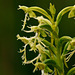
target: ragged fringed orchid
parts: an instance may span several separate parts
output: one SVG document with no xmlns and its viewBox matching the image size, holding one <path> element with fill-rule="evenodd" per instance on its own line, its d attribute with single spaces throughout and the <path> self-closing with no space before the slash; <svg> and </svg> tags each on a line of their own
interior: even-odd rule
<svg viewBox="0 0 75 75">
<path fill-rule="evenodd" d="M 64 14 L 67 14 L 65 13 L 69 12 L 68 17 L 69 18 L 75 18 L 75 5 L 73 6 L 69 6 L 61 10 L 58 14 L 55 21 L 55 18 L 56 10 L 54 6 L 50 2 L 50 7 L 49 9 L 51 16 L 43 9 L 42 8 L 33 6 L 34 7 L 20 6 L 20 4 L 18 9 L 22 9 L 23 10 L 25 14 L 25 18 L 23 22 L 22 32 L 23 31 L 29 33 L 33 32 L 34 34 L 35 32 L 35 36 L 29 38 L 25 37 L 20 37 L 19 33 L 17 36 L 17 39 L 19 39 L 25 44 L 24 49 L 19 51 L 21 53 L 23 53 L 22 57 L 23 61 L 24 59 L 23 64 L 28 64 L 32 63 L 35 67 L 33 71 L 34 73 L 37 69 L 41 70 L 41 74 L 44 75 L 65 75 L 64 67 L 65 65 L 68 69 L 67 61 L 68 63 L 70 59 L 75 52 L 75 38 L 72 38 L 68 36 L 63 36 L 59 38 L 59 30 L 58 26 Z M 26 55 L 26 48 L 29 44 L 30 48 L 29 51 L 34 51 L 36 53 L 37 50 L 38 54 L 35 58 L 31 60 L 27 60 Z M 25 30 L 25 26 L 27 25 L 26 22 L 26 21 L 30 21 L 31 18 L 34 18 L 34 20 L 38 20 L 38 23 L 40 23 L 36 26 L 37 25 L 31 26 L 26 26 L 31 29 L 29 31 Z M 66 75 L 75 75 L 75 68 L 73 65 L 73 68 L 68 71 Z M 36 13 L 37 12 L 41 14 L 43 15 L 41 16 L 37 16 Z M 49 40 L 46 38 L 44 37 L 48 37 L 51 39 Z"/>
</svg>

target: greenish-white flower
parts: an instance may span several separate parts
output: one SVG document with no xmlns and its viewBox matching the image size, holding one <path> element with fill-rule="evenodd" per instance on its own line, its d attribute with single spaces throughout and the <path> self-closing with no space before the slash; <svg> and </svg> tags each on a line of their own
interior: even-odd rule
<svg viewBox="0 0 75 75">
<path fill-rule="evenodd" d="M 38 20 L 39 24 L 39 26 L 45 24 L 52 25 L 52 23 L 47 19 L 42 16 L 37 16 L 39 17 L 34 18 Z"/>
<path fill-rule="evenodd" d="M 23 51 L 22 60 L 24 60 L 23 64 L 25 64 L 25 63 L 30 63 L 31 61 L 27 62 L 27 58 L 26 58 L 26 47 L 27 47 L 27 45 L 29 44 L 30 48 L 32 48 L 29 51 L 33 51 L 36 52 L 38 49 L 40 55 L 41 52 L 43 52 L 41 48 L 42 47 L 43 49 L 45 49 L 43 46 L 46 46 L 43 44 L 42 40 L 38 37 L 38 33 L 36 33 L 36 35 L 34 37 L 27 38 L 27 37 L 20 37 L 20 35 L 19 34 L 17 35 L 17 39 L 20 39 L 25 45 L 23 50 L 20 49 L 20 53 L 22 53 Z M 37 59 L 40 58 L 39 56 L 37 59 L 35 58 L 37 60 Z M 34 59 L 32 60 L 33 61 Z M 40 46 L 42 46 L 40 47 Z M 37 44 L 38 43 L 38 44 Z M 43 45 L 43 46 L 42 45 Z"/>
<path fill-rule="evenodd" d="M 71 42 L 70 40 L 70 43 L 67 49 L 67 50 L 71 50 L 72 51 L 67 54 L 68 55 L 66 59 L 66 62 L 68 62 L 75 52 L 75 38 L 73 38 Z"/>
<path fill-rule="evenodd" d="M 29 18 L 36 17 L 35 13 L 30 9 L 29 8 L 25 6 L 20 6 L 20 4 L 18 9 L 22 9 L 26 14 L 25 13 L 25 18 L 23 22 L 24 22 L 23 25 L 22 31 L 23 30 L 24 30 L 26 24 L 26 20 L 30 20 L 27 18 L 31 17 Z M 29 17 L 28 15 L 29 13 Z"/>
<path fill-rule="evenodd" d="M 35 67 L 33 71 L 34 73 L 36 69 L 37 71 L 37 67 L 39 70 L 44 70 L 46 65 L 43 63 L 39 62 L 34 64 Z"/>
</svg>

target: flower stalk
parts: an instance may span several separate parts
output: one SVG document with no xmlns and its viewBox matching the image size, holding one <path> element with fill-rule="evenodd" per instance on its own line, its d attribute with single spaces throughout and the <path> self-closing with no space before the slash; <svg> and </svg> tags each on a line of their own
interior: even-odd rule
<svg viewBox="0 0 75 75">
<path fill-rule="evenodd" d="M 23 53 L 22 57 L 23 63 L 24 64 L 28 64 L 32 63 L 35 67 L 33 71 L 34 73 L 37 69 L 41 70 L 41 75 L 47 75 L 51 74 L 58 75 L 65 75 L 64 72 L 65 71 L 64 68 L 66 66 L 68 68 L 67 62 L 69 62 L 71 57 L 72 57 L 75 52 L 75 38 L 71 38 L 70 36 L 65 36 L 59 37 L 59 30 L 58 26 L 62 18 L 62 16 L 68 12 L 69 12 L 68 17 L 69 18 L 75 17 L 75 5 L 73 6 L 69 6 L 61 10 L 58 14 L 56 18 L 56 22 L 55 19 L 56 10 L 54 6 L 54 4 L 53 6 L 50 2 L 49 12 L 50 10 L 51 15 L 50 15 L 43 9 L 42 8 L 33 6 L 34 7 L 21 6 L 20 5 L 18 9 L 22 9 L 23 10 L 25 14 L 25 18 L 23 22 L 22 32 L 23 31 L 27 33 L 31 33 L 31 32 L 35 34 L 34 36 L 29 38 L 25 37 L 20 37 L 19 33 L 17 36 L 17 39 L 22 41 L 25 45 L 23 50 L 20 49 L 19 53 Z M 26 48 L 29 44 L 30 48 L 29 51 L 34 51 L 34 53 L 38 52 L 38 56 L 33 59 L 29 60 L 27 60 L 26 53 Z M 39 25 L 38 23 L 37 27 L 36 25 L 34 26 L 30 26 L 32 27 L 26 26 L 31 29 L 28 31 L 25 30 L 25 28 L 26 24 L 27 26 L 26 21 L 29 21 L 29 19 L 33 18 L 37 20 L 38 20 Z M 67 75 L 75 74 L 75 67 L 72 68 L 72 69 L 67 72 Z M 35 12 L 35 11 L 42 14 L 42 16 L 37 16 Z M 51 38 L 48 40 L 45 38 L 47 37 Z M 46 17 L 45 19 L 43 16 L 43 15 Z"/>
</svg>

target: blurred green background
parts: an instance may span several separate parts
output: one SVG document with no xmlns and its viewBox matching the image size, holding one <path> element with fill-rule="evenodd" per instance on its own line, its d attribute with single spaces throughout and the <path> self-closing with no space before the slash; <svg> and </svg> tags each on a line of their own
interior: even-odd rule
<svg viewBox="0 0 75 75">
<path fill-rule="evenodd" d="M 47 11 L 50 12 L 48 11 L 49 5 L 49 4 L 51 1 L 53 5 L 54 4 L 57 10 L 57 13 L 56 14 L 62 9 L 67 6 L 74 5 L 75 5 L 75 0 L 0 0 L 0 75 L 40 75 L 40 72 L 36 72 L 34 73 L 32 72 L 34 68 L 34 66 L 30 64 L 31 65 L 22 65 L 21 55 L 23 55 L 18 53 L 18 52 L 20 48 L 24 48 L 21 46 L 25 45 L 20 41 L 17 41 L 16 35 L 19 34 L 22 36 L 27 36 L 30 34 L 26 34 L 23 32 L 21 32 L 22 24 L 21 20 L 25 19 L 24 18 L 24 12 L 21 10 L 18 11 L 18 9 L 17 11 L 18 5 L 33 6 L 37 6 L 41 7 Z M 60 37 L 64 35 L 67 35 L 73 37 L 75 36 L 75 20 L 73 19 L 68 19 L 67 16 L 69 14 L 67 14 L 63 16 L 62 20 L 59 25 L 60 31 L 59 36 L 60 34 Z M 73 55 L 73 56 L 68 64 L 69 65 L 69 69 L 66 70 L 66 68 L 65 68 L 66 72 L 71 68 L 74 63 L 75 65 L 75 55 Z M 28 56 L 29 58 L 33 58 L 36 54 L 29 53 Z M 32 20 L 31 22 L 33 23 Z M 38 15 L 40 15 L 39 13 Z M 35 21 L 34 23 L 36 23 Z"/>
</svg>

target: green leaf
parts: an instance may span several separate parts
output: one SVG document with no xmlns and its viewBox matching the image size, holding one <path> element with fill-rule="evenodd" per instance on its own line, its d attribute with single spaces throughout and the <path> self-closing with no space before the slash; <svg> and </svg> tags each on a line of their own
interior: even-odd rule
<svg viewBox="0 0 75 75">
<path fill-rule="evenodd" d="M 64 43 L 70 41 L 72 41 L 72 38 L 68 36 L 64 36 L 60 38 L 58 44 L 60 46 Z"/>
<path fill-rule="evenodd" d="M 53 60 L 49 59 L 47 59 L 42 63 L 49 65 L 50 65 L 57 68 L 61 73 L 62 71 L 62 70 L 60 66 Z"/>
<path fill-rule="evenodd" d="M 68 36 L 64 36 L 60 38 L 58 42 L 58 49 L 57 49 L 59 53 L 60 55 L 62 51 L 62 47 L 65 42 L 68 42 L 72 40 L 72 38 Z"/>
<path fill-rule="evenodd" d="M 52 73 L 54 71 L 52 70 L 46 65 L 45 69 L 43 70 L 47 73 Z"/>
<path fill-rule="evenodd" d="M 67 75 L 75 75 L 75 67 L 71 68 L 68 72 Z"/>
<path fill-rule="evenodd" d="M 49 50 L 45 50 L 44 53 L 45 54 L 50 58 L 50 54 Z"/>
<path fill-rule="evenodd" d="M 67 53 L 71 50 L 75 49 L 75 38 L 74 38 L 69 41 L 71 42 L 67 42 L 65 46 L 63 51 L 63 55 Z"/>
<path fill-rule="evenodd" d="M 47 37 L 47 34 L 43 31 L 45 30 L 41 30 L 40 32 L 42 36 L 43 37 Z"/>
<path fill-rule="evenodd" d="M 50 3 L 50 9 L 49 9 L 52 15 L 55 15 L 56 11 L 55 7 L 53 7 L 55 6 Z"/>
<path fill-rule="evenodd" d="M 68 19 L 69 18 L 75 17 L 75 6 L 70 12 L 68 15 Z"/>
<path fill-rule="evenodd" d="M 35 13 L 32 11 L 30 11 L 29 14 L 30 18 L 36 17 Z"/>
<path fill-rule="evenodd" d="M 30 7 L 31 10 L 34 11 L 38 12 L 44 15 L 45 16 L 52 22 L 51 16 L 43 9 L 39 7 L 37 7 L 33 6 L 35 7 Z"/>
<path fill-rule="evenodd" d="M 58 25 L 62 18 L 62 16 L 73 8 L 73 6 L 68 6 L 70 7 L 67 7 L 61 10 L 58 14 L 56 20 L 56 25 Z"/>
<path fill-rule="evenodd" d="M 44 24 L 45 25 L 41 25 L 40 28 L 43 28 L 49 31 L 57 38 L 58 38 L 57 34 L 52 28 L 50 25 Z"/>
<path fill-rule="evenodd" d="M 70 51 L 68 49 L 67 51 L 68 45 L 69 47 L 70 42 L 67 42 L 64 48 L 62 55 L 64 55 L 68 52 Z"/>
<path fill-rule="evenodd" d="M 67 62 L 66 61 L 64 57 L 64 63 L 67 68 L 68 68 Z"/>
<path fill-rule="evenodd" d="M 49 50 L 51 50 L 54 54 L 58 53 L 56 51 L 56 48 L 53 46 L 55 45 L 53 45 L 49 42 L 46 40 L 42 38 L 40 38 L 45 45 L 46 45 Z"/>
</svg>

